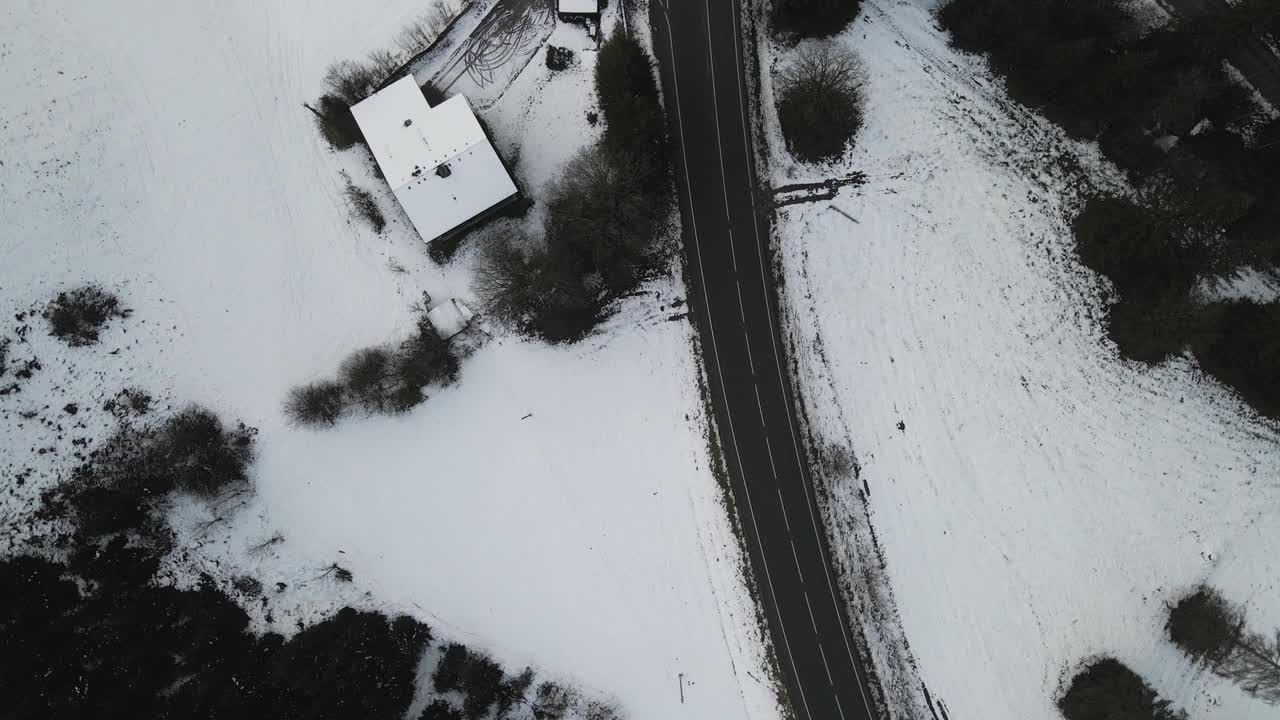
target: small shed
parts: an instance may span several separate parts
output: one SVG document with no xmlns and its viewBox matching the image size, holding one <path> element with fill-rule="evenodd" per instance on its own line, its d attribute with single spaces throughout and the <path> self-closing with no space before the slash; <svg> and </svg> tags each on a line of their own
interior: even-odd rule
<svg viewBox="0 0 1280 720">
<path fill-rule="evenodd" d="M 450 299 L 437 304 L 428 311 L 426 317 L 441 338 L 445 340 L 450 340 L 467 329 L 474 317 L 474 313 L 464 304 L 456 299 Z"/>
<path fill-rule="evenodd" d="M 598 21 L 600 13 L 600 0 L 557 0 L 557 12 L 559 17 L 564 20 L 580 19 L 592 21 Z"/>
<path fill-rule="evenodd" d="M 427 243 L 457 233 L 517 198 L 519 192 L 465 97 L 457 94 L 432 108 L 411 75 L 396 81 L 350 108 L 387 182 L 421 237 Z"/>
</svg>

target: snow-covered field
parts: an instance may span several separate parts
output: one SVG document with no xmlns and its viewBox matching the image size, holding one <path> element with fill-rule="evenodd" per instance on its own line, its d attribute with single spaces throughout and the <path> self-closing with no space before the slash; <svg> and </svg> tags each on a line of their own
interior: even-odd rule
<svg viewBox="0 0 1280 720">
<path fill-rule="evenodd" d="M 1107 284 L 1076 261 L 1068 223 L 1080 174 L 1099 186 L 1118 182 L 1092 147 L 1069 143 L 1043 121 L 1010 102 L 981 59 L 954 52 L 932 18 L 933 1 L 877 1 L 841 37 L 865 62 L 867 118 L 853 152 L 833 168 L 800 167 L 787 157 L 775 130 L 767 130 L 774 184 L 866 172 L 866 185 L 843 190 L 833 202 L 786 207 L 776 222 L 792 346 L 798 352 L 799 381 L 818 442 L 852 446 L 861 466 L 860 479 L 837 486 L 827 509 L 849 568 L 875 562 L 853 517 L 863 511 L 862 482 L 899 620 L 917 667 L 892 665 L 893 627 L 872 628 L 873 650 L 900 717 L 930 717 L 919 689 L 922 680 L 951 719 L 1039 720 L 1059 717 L 1053 703 L 1068 676 L 1092 655 L 1116 655 L 1193 718 L 1273 718 L 1275 710 L 1193 666 L 1163 636 L 1165 604 L 1202 581 L 1248 607 L 1251 626 L 1264 631 L 1280 626 L 1280 436 L 1221 385 L 1199 373 L 1189 357 L 1151 368 L 1122 360 L 1104 334 Z M 852 603 L 859 608 L 876 589 L 854 584 Z M 763 62 L 785 61 L 785 51 L 767 50 Z"/>
<path fill-rule="evenodd" d="M 377 11 L 335 1 L 131 2 L 20 3 L 0 15 L 0 199 L 0 336 L 14 339 L 10 363 L 36 357 L 43 367 L 16 393 L 0 397 L 2 518 L 9 525 L 31 509 L 36 496 L 112 427 L 100 404 L 127 385 L 140 385 L 170 404 L 196 401 L 260 429 L 253 498 L 237 509 L 179 502 L 173 517 L 190 552 L 174 560 L 168 576 L 181 583 L 205 569 L 223 582 L 243 571 L 288 588 L 252 610 L 257 626 L 286 631 L 349 603 L 416 615 L 443 635 L 490 651 L 511 669 L 528 664 L 616 701 L 634 718 L 774 718 L 779 714 L 764 671 L 764 646 L 740 572 L 742 561 L 710 465 L 692 328 L 673 307 L 684 291 L 673 281 L 655 283 L 624 306 L 603 333 L 571 348 L 553 348 L 498 334 L 462 363 L 461 381 L 403 417 L 345 419 L 332 431 L 291 428 L 280 414 L 289 387 L 333 373 L 347 352 L 407 335 L 420 294 L 466 298 L 477 239 L 447 268 L 436 267 L 361 153 L 327 150 L 302 104 L 317 97 L 326 65 L 392 44 L 396 31 L 426 7 L 410 0 L 381 3 Z M 485 114 L 503 151 L 518 156 L 515 172 L 536 198 L 565 158 L 597 136 L 584 117 L 591 104 L 591 51 L 577 29 L 561 27 L 552 42 L 578 47 L 579 66 L 553 76 L 537 58 Z M 70 349 L 48 337 L 36 313 L 55 292 L 90 280 L 115 290 L 134 316 L 112 324 L 97 347 Z M 377 193 L 390 225 L 381 236 L 348 220 L 341 170 Z M 354 572 L 350 585 L 319 575 L 334 561 Z M 285 541 L 253 556 L 246 548 L 279 532 Z"/>
</svg>

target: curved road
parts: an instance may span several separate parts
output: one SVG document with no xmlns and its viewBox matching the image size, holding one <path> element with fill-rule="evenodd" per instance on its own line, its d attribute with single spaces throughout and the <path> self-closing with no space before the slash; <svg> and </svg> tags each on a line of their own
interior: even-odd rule
<svg viewBox="0 0 1280 720">
<path fill-rule="evenodd" d="M 795 424 L 766 257 L 768 198 L 758 202 L 755 191 L 737 0 L 653 0 L 651 11 L 654 42 L 670 116 L 692 286 L 690 292 L 703 343 L 713 402 L 735 496 L 786 688 L 797 720 L 873 720 L 877 716 L 858 664 L 856 647 L 836 581 Z"/>
</svg>

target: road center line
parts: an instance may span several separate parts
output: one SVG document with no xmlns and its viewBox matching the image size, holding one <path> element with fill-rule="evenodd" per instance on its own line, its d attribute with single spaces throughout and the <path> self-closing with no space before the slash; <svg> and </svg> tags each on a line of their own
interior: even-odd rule
<svg viewBox="0 0 1280 720">
<path fill-rule="evenodd" d="M 780 505 L 782 509 L 782 515 L 784 520 L 784 524 L 789 534 L 791 529 L 786 511 L 785 504 L 779 487 L 777 491 Z M 792 547 L 794 555 L 794 543 Z"/>
<path fill-rule="evenodd" d="M 830 685 L 834 688 L 834 681 L 833 681 L 821 642 L 819 642 L 818 647 L 825 671 Z"/>
<path fill-rule="evenodd" d="M 778 478 L 771 447 L 771 443 L 766 432 L 765 437 L 766 447 L 774 479 Z"/>
</svg>

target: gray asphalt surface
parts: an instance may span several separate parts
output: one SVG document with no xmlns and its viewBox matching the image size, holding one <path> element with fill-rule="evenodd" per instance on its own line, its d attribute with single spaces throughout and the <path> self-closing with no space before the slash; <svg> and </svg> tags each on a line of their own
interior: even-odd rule
<svg viewBox="0 0 1280 720">
<path fill-rule="evenodd" d="M 713 403 L 735 498 L 784 681 L 797 720 L 870 720 L 876 718 L 831 562 L 794 418 L 765 251 L 768 234 L 768 197 L 756 197 L 751 151 L 737 0 L 652 0 L 654 39 L 669 114 L 691 276 L 690 298 L 702 338 Z"/>
</svg>

